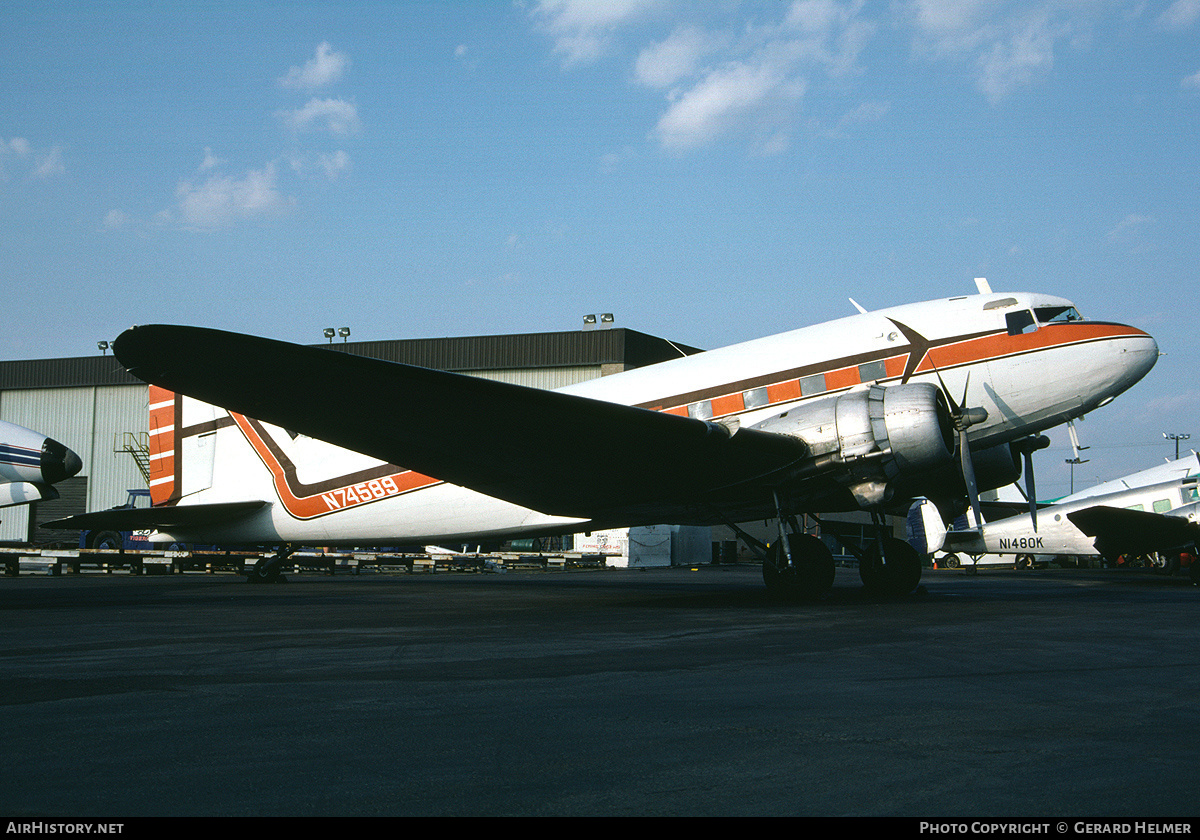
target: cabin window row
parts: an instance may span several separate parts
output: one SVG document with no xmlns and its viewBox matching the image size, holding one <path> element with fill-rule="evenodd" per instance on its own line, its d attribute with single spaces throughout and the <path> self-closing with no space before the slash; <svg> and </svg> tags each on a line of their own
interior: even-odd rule
<svg viewBox="0 0 1200 840">
<path fill-rule="evenodd" d="M 741 411 L 757 409 L 785 399 L 818 395 L 830 390 L 831 385 L 825 373 L 818 373 L 782 384 L 782 386 L 792 385 L 790 389 L 781 386 L 761 387 L 747 390 L 737 394 L 692 403 L 687 406 L 688 416 L 696 419 L 707 420 L 711 418 Z M 854 384 L 871 382 L 887 378 L 886 361 L 880 360 L 857 365 L 858 382 L 852 382 L 845 374 L 856 369 L 836 372 L 840 381 L 831 387 L 846 387 Z M 771 392 L 778 389 L 773 397 Z M 799 393 L 795 393 L 797 384 Z"/>
</svg>

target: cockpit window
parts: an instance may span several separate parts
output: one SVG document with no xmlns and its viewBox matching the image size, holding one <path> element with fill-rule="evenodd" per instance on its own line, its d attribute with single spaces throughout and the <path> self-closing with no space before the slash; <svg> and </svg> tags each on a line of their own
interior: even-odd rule
<svg viewBox="0 0 1200 840">
<path fill-rule="evenodd" d="M 1038 307 L 1035 311 L 1038 322 L 1043 324 L 1058 323 L 1062 323 L 1082 320 L 1081 316 L 1073 306 L 1052 306 L 1048 307 Z"/>
<path fill-rule="evenodd" d="M 1018 335 L 1031 333 L 1037 330 L 1037 326 L 1032 313 L 1028 310 L 1020 310 L 1006 314 L 1006 320 L 1009 335 Z"/>
</svg>

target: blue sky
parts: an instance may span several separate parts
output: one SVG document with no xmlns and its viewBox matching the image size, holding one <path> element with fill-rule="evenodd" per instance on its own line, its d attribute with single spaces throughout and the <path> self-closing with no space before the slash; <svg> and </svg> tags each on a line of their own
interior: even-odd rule
<svg viewBox="0 0 1200 840">
<path fill-rule="evenodd" d="M 710 348 L 853 313 L 848 296 L 871 308 L 968 292 L 985 275 L 995 289 L 1045 291 L 1073 299 L 1086 316 L 1132 323 L 1153 333 L 1168 356 L 1132 392 L 1079 425 L 1092 462 L 1077 469 L 1076 485 L 1150 466 L 1174 451 L 1163 431 L 1199 433 L 1195 354 L 1200 254 L 1200 0 L 931 0 L 762 2 L 655 0 L 523 2 L 336 2 L 7 2 L 0 23 L 0 265 L 10 327 L 0 333 L 0 360 L 86 355 L 133 323 L 190 323 L 313 343 L 327 326 L 348 326 L 362 340 L 577 329 L 586 313 L 614 312 L 619 325 Z M 1067 490 L 1065 434 L 1057 434 L 1039 472 L 1041 496 Z"/>
</svg>

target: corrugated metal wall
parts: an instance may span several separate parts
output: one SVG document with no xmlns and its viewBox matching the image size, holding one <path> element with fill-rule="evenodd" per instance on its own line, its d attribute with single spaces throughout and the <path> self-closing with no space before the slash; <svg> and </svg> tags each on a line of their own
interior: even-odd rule
<svg viewBox="0 0 1200 840">
<path fill-rule="evenodd" d="M 127 432 L 138 434 L 148 432 L 148 389 L 145 385 L 121 387 L 117 386 L 95 388 L 95 418 L 92 433 L 92 457 L 88 465 L 89 485 L 88 510 L 105 509 L 125 502 L 128 488 L 146 488 L 146 482 L 131 454 L 121 451 L 114 451 L 117 438 Z"/>
<path fill-rule="evenodd" d="M 555 389 L 596 378 L 598 374 L 597 367 L 565 367 L 545 369 L 508 370 L 498 371 L 463 371 L 468 375 L 492 380 L 544 389 Z"/>
<path fill-rule="evenodd" d="M 79 455 L 83 463 L 80 475 L 88 478 L 85 503 L 72 513 L 108 508 L 124 502 L 128 488 L 145 488 L 145 482 L 132 457 L 126 453 L 113 453 L 114 438 L 119 431 L 145 432 L 148 427 L 147 387 L 142 384 L 59 388 L 41 388 L 0 391 L 0 419 L 30 428 L 61 442 Z M 28 532 L 29 506 L 0 508 L 0 541 L 24 541 Z M 43 511 L 39 511 L 38 521 L 46 521 Z"/>
</svg>

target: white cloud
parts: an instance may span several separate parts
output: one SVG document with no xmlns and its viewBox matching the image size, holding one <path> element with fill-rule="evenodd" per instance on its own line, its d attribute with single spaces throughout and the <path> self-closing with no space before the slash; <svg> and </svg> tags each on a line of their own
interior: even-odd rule
<svg viewBox="0 0 1200 840">
<path fill-rule="evenodd" d="M 539 0 L 531 13 L 539 29 L 554 39 L 554 52 L 562 56 L 565 67 L 592 62 L 608 49 L 613 33 L 619 28 L 641 18 L 663 5 L 663 0 Z"/>
<path fill-rule="evenodd" d="M 1197 72 L 1185 77 L 1182 82 L 1182 86 L 1186 88 L 1193 88 L 1200 89 L 1200 71 Z"/>
<path fill-rule="evenodd" d="M 859 71 L 857 61 L 879 24 L 864 17 L 865 0 L 791 0 L 786 4 L 766 4 L 750 17 L 739 3 L 698 4 L 668 4 L 668 0 L 537 0 L 529 13 L 536 29 L 554 39 L 553 52 L 561 57 L 564 67 L 590 62 L 614 48 L 618 36 L 644 39 L 633 64 L 633 79 L 642 86 L 664 92 L 667 104 L 652 134 L 663 147 L 679 150 L 702 145 L 743 129 L 752 130 L 752 147 L 757 154 L 776 154 L 790 146 L 788 126 L 810 83 L 806 75 L 814 70 L 835 78 Z M 678 20 L 666 36 L 651 40 L 643 23 L 660 24 L 668 11 Z"/>
<path fill-rule="evenodd" d="M 1009 3 L 998 0 L 909 0 L 905 12 L 915 34 L 914 46 L 917 51 L 933 57 L 967 60 L 974 69 L 976 85 L 992 102 L 998 102 L 1019 88 L 1030 85 L 1053 68 L 1056 49 L 1061 42 L 1076 43 L 1084 41 L 1095 17 L 1103 12 L 1103 4 L 1078 3 L 1071 0 L 1041 0 L 1033 4 Z"/>
<path fill-rule="evenodd" d="M 44 154 L 39 155 L 36 167 L 33 172 L 34 177 L 41 178 L 48 178 L 64 174 L 66 170 L 62 160 L 61 147 L 55 147 Z"/>
<path fill-rule="evenodd" d="M 667 88 L 685 78 L 691 77 L 698 72 L 701 60 L 720 46 L 720 39 L 693 27 L 681 27 L 672 32 L 666 39 L 643 49 L 635 62 L 635 74 L 638 81 L 644 85 L 654 88 Z"/>
<path fill-rule="evenodd" d="M 890 110 L 890 103 L 874 101 L 859 104 L 840 118 L 835 127 L 828 132 L 829 136 L 836 137 L 846 136 L 847 131 L 854 126 L 880 121 Z"/>
<path fill-rule="evenodd" d="M 185 181 L 179 184 L 176 191 L 179 219 L 185 226 L 206 229 L 222 227 L 234 221 L 262 216 L 281 210 L 290 204 L 277 189 L 275 163 L 269 163 L 261 169 L 248 171 L 241 179 L 223 175 L 212 175 L 200 183 Z"/>
<path fill-rule="evenodd" d="M 337 180 L 342 174 L 349 171 L 351 167 L 351 160 L 349 155 L 344 149 L 331 153 L 324 153 L 313 155 L 294 155 L 289 158 L 289 165 L 292 171 L 303 177 L 308 177 L 314 174 L 322 175 L 329 181 Z"/>
<path fill-rule="evenodd" d="M 26 173 L 29 177 L 43 179 L 63 175 L 66 171 L 61 147 L 56 146 L 46 151 L 36 151 L 26 138 L 14 137 L 7 140 L 0 138 L 0 181 L 8 178 L 3 164 L 5 159 L 11 156 L 25 161 L 32 156 L 34 159 L 32 169 Z"/>
<path fill-rule="evenodd" d="M 355 132 L 360 128 L 356 105 L 343 99 L 328 98 L 324 99 L 313 98 L 304 106 L 296 110 L 281 112 L 285 120 L 293 129 L 300 131 L 311 130 L 326 130 L 337 135 L 347 135 Z"/>
<path fill-rule="evenodd" d="M 218 158 L 213 154 L 210 147 L 206 147 L 204 151 L 204 158 L 200 168 L 203 171 L 217 168 L 225 163 L 224 159 Z"/>
<path fill-rule="evenodd" d="M 1049 70 L 1053 66 L 1055 40 L 1063 34 L 1062 30 L 1056 31 L 1042 15 L 1014 26 L 1004 37 L 995 41 L 978 59 L 978 86 L 992 102 L 999 101 L 1017 88 L 1031 83 L 1037 75 Z"/>
<path fill-rule="evenodd" d="M 790 40 L 798 57 L 824 67 L 827 72 L 836 76 L 843 75 L 854 69 L 859 55 L 876 29 L 876 24 L 861 17 L 862 0 L 852 0 L 844 3 L 833 0 L 796 0 L 789 9 L 780 35 Z"/>
<path fill-rule="evenodd" d="M 1170 30 L 1181 30 L 1191 27 L 1200 17 L 1200 0 L 1175 0 L 1162 14 L 1159 18 L 1160 25 Z"/>
<path fill-rule="evenodd" d="M 349 170 L 351 164 L 349 154 L 342 150 L 329 154 L 322 154 L 318 156 L 318 163 L 321 168 L 329 180 L 334 180 L 343 173 Z"/>
<path fill-rule="evenodd" d="M 120 229 L 130 223 L 130 218 L 125 212 L 118 209 L 112 209 L 105 216 L 104 223 L 104 227 L 110 229 Z"/>
<path fill-rule="evenodd" d="M 1153 249 L 1151 244 L 1147 239 L 1147 233 L 1156 221 L 1153 217 L 1136 214 L 1129 214 L 1116 225 L 1107 235 L 1107 240 L 1113 245 L 1128 249 L 1133 253 L 1144 252 Z"/>
<path fill-rule="evenodd" d="M 932 38 L 958 40 L 965 34 L 977 32 L 990 11 L 999 5 L 995 0 L 909 0 L 910 12 L 918 29 Z"/>
<path fill-rule="evenodd" d="M 752 117 L 764 118 L 779 108 L 789 106 L 803 96 L 805 84 L 801 79 L 789 77 L 782 69 L 767 63 L 730 63 L 707 74 L 703 80 L 680 96 L 660 119 L 655 130 L 663 146 L 678 150 L 706 144 Z"/>
<path fill-rule="evenodd" d="M 1114 239 L 1128 231 L 1135 230 L 1153 221 L 1152 217 L 1136 214 L 1129 214 L 1108 234 L 1109 238 Z"/>
<path fill-rule="evenodd" d="M 14 137 L 7 141 L 0 141 L 0 152 L 10 151 L 20 156 L 26 156 L 30 153 L 31 149 L 29 142 L 24 138 Z"/>
<path fill-rule="evenodd" d="M 349 64 L 349 60 L 344 53 L 334 52 L 329 42 L 323 42 L 316 47 L 315 56 L 302 67 L 292 66 L 286 75 L 279 79 L 279 85 L 291 89 L 312 90 L 329 85 L 341 78 Z"/>
</svg>

